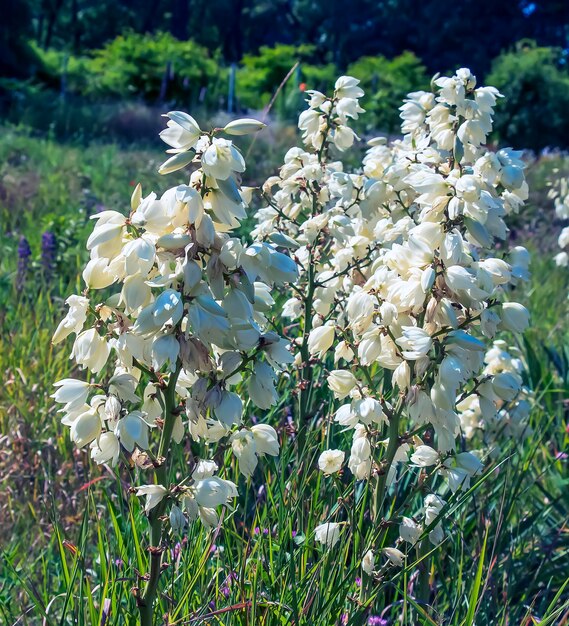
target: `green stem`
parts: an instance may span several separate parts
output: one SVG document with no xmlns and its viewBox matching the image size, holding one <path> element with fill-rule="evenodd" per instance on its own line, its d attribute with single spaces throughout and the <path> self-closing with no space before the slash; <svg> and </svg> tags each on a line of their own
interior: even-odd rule
<svg viewBox="0 0 569 626">
<path fill-rule="evenodd" d="M 386 453 L 382 463 L 382 472 L 377 476 L 377 480 L 374 491 L 374 496 L 372 510 L 372 520 L 377 523 L 381 518 L 381 511 L 386 489 L 388 475 L 400 442 L 399 439 L 399 428 L 400 418 L 403 406 L 403 397 L 401 397 L 397 408 L 389 418 L 388 443 Z"/>
<path fill-rule="evenodd" d="M 145 589 L 142 597 L 138 599 L 138 606 L 141 626 L 153 626 L 153 614 L 162 562 L 162 551 L 161 546 L 163 526 L 161 519 L 165 509 L 166 501 L 163 500 L 149 512 L 150 534 L 150 568 Z M 175 372 L 171 375 L 164 393 L 165 407 L 164 423 L 161 436 L 158 453 L 158 459 L 160 463 L 154 470 L 155 483 L 167 487 L 169 470 L 167 459 L 174 427 L 177 416 L 176 408 L 177 406 L 175 388 L 181 368 L 180 364 Z"/>
<path fill-rule="evenodd" d="M 304 303 L 304 320 L 303 339 L 300 351 L 302 362 L 299 396 L 299 413 L 298 420 L 299 424 L 298 439 L 298 448 L 301 453 L 304 449 L 306 438 L 306 433 L 308 426 L 307 421 L 309 409 L 309 401 L 311 390 L 311 369 L 309 364 L 310 356 L 308 348 L 308 338 L 312 328 L 312 310 L 314 294 L 316 286 L 315 279 L 314 263 L 311 255 L 308 266 L 308 282 L 306 296 Z"/>
</svg>

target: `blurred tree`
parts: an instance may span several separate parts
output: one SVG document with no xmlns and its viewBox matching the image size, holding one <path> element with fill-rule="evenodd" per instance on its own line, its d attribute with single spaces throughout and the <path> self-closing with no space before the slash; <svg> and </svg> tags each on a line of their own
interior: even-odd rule
<svg viewBox="0 0 569 626">
<path fill-rule="evenodd" d="M 537 47 L 533 42 L 520 42 L 515 51 L 502 54 L 494 62 L 487 82 L 497 87 L 506 98 L 507 106 L 497 106 L 495 122 L 495 130 L 501 143 L 538 150 L 548 146 L 565 148 L 569 146 L 569 75 L 562 52 L 557 48 Z"/>
<path fill-rule="evenodd" d="M 430 81 L 425 68 L 420 59 L 411 52 L 406 52 L 390 60 L 382 56 L 372 57 L 362 57 L 350 65 L 347 70 L 348 74 L 358 77 L 365 92 L 361 102 L 367 113 L 362 119 L 368 128 L 391 133 L 398 130 L 401 122 L 399 115 L 399 108 L 408 93 L 422 89 L 428 89 Z"/>
<path fill-rule="evenodd" d="M 28 42 L 32 34 L 31 23 L 31 6 L 24 0 L 11 0 L 9 9 L 5 10 L 0 21 L 0 77 L 17 78 L 28 78 L 38 70 L 39 61 Z"/>
<path fill-rule="evenodd" d="M 211 49 L 221 48 L 226 62 L 240 61 L 244 54 L 255 54 L 261 46 L 273 46 L 278 43 L 293 45 L 309 44 L 315 46 L 315 53 L 321 62 L 333 62 L 342 68 L 363 56 L 385 56 L 391 59 L 408 49 L 421 58 L 430 72 L 448 70 L 467 64 L 481 75 L 489 70 L 492 58 L 522 38 L 534 38 L 539 45 L 567 48 L 569 33 L 569 0 L 461 0 L 451 6 L 438 0 L 351 0 L 348 6 L 344 0 L 166 0 L 27 0 L 13 0 L 10 5 L 16 9 L 4 15 L 4 25 L 13 24 L 21 32 L 29 19 L 22 16 L 20 7 L 29 7 L 39 45 L 77 52 L 101 47 L 128 29 L 140 33 L 169 32 L 179 40 L 191 39 Z"/>
</svg>

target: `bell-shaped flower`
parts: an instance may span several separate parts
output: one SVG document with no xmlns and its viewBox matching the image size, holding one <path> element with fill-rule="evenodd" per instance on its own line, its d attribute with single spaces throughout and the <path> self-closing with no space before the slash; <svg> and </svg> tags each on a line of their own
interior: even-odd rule
<svg viewBox="0 0 569 626">
<path fill-rule="evenodd" d="M 359 98 L 363 96 L 364 92 L 362 88 L 358 86 L 360 82 L 358 79 L 350 76 L 341 76 L 336 80 L 334 88 L 335 95 L 337 99 L 346 98 Z"/>
<path fill-rule="evenodd" d="M 178 506 L 174 504 L 171 508 L 169 515 L 169 520 L 171 528 L 174 533 L 178 533 L 182 532 L 186 525 L 186 518 L 183 512 Z"/>
<path fill-rule="evenodd" d="M 410 458 L 412 463 L 417 466 L 422 467 L 428 467 L 436 464 L 439 460 L 439 453 L 435 450 L 429 446 L 425 445 L 420 445 L 415 448 L 413 453 Z"/>
<path fill-rule="evenodd" d="M 401 523 L 399 527 L 399 531 L 400 537 L 403 541 L 407 542 L 413 545 L 417 543 L 422 533 L 422 529 L 421 525 L 417 524 L 413 519 L 407 517 L 403 517 Z"/>
<path fill-rule="evenodd" d="M 154 369 L 158 371 L 167 363 L 169 364 L 169 371 L 175 372 L 178 357 L 180 350 L 180 345 L 176 337 L 170 333 L 156 338 L 153 342 L 152 347 L 152 364 Z"/>
<path fill-rule="evenodd" d="M 505 329 L 515 333 L 522 333 L 529 327 L 529 312 L 523 305 L 513 302 L 507 302 L 502 304 L 501 319 L 501 326 Z"/>
<path fill-rule="evenodd" d="M 391 564 L 398 567 L 403 567 L 405 559 L 405 555 L 403 552 L 396 548 L 387 547 L 382 550 L 383 553 L 388 559 Z"/>
<path fill-rule="evenodd" d="M 119 420 L 115 428 L 115 434 L 119 438 L 121 445 L 128 451 L 132 453 L 136 445 L 143 450 L 147 450 L 149 446 L 148 439 L 148 425 L 144 420 L 141 411 L 134 411 Z"/>
<path fill-rule="evenodd" d="M 89 307 L 89 299 L 85 297 L 76 295 L 72 295 L 65 301 L 69 308 L 66 315 L 59 324 L 52 338 L 52 343 L 56 344 L 63 340 L 71 333 L 80 333 L 86 320 Z"/>
<path fill-rule="evenodd" d="M 229 503 L 229 501 L 238 495 L 236 486 L 233 482 L 212 476 L 196 481 L 194 488 L 195 498 L 198 505 L 203 507 L 212 508 Z"/>
<path fill-rule="evenodd" d="M 501 372 L 493 377 L 491 381 L 491 385 L 494 392 L 500 399 L 509 402 L 513 400 L 519 392 L 521 388 L 521 380 L 519 376 L 512 372 Z"/>
<path fill-rule="evenodd" d="M 179 111 L 172 111 L 163 116 L 169 118 L 167 124 L 167 128 L 160 132 L 160 138 L 166 143 L 173 148 L 167 151 L 173 153 L 184 152 L 194 148 L 202 133 L 196 120 L 187 113 Z"/>
<path fill-rule="evenodd" d="M 214 343 L 217 345 L 223 345 L 227 334 L 230 329 L 230 325 L 225 311 L 211 298 L 207 296 L 200 296 L 191 303 L 188 314 L 188 321 L 194 334 L 202 340 L 208 343 Z"/>
<path fill-rule="evenodd" d="M 123 247 L 122 251 L 125 261 L 125 270 L 127 275 L 133 275 L 138 273 L 145 278 L 153 266 L 155 258 L 155 247 L 151 240 L 147 237 L 139 237 L 130 241 Z"/>
<path fill-rule="evenodd" d="M 230 429 L 233 424 L 240 424 L 241 422 L 243 407 L 242 399 L 235 393 L 222 389 L 220 401 L 213 409 L 216 418 L 225 426 Z"/>
<path fill-rule="evenodd" d="M 100 435 L 102 427 L 101 420 L 98 414 L 92 410 L 81 414 L 72 422 L 70 435 L 72 439 L 76 444 L 80 448 L 92 442 Z"/>
<path fill-rule="evenodd" d="M 242 474 L 247 477 L 251 477 L 258 464 L 257 451 L 255 440 L 253 433 L 244 429 L 233 434 L 230 440 L 233 452 L 239 461 L 239 469 Z"/>
<path fill-rule="evenodd" d="M 329 388 L 333 391 L 334 395 L 337 399 L 344 399 L 356 385 L 357 381 L 354 375 L 349 370 L 332 370 L 328 376 L 327 380 Z"/>
<path fill-rule="evenodd" d="M 290 350 L 290 344 L 287 340 L 280 337 L 275 333 L 272 332 L 264 334 L 261 338 L 262 345 L 268 361 L 277 369 L 282 369 L 278 366 L 295 362 L 294 361 L 294 356 Z"/>
<path fill-rule="evenodd" d="M 58 403 L 67 405 L 65 407 L 65 411 L 71 411 L 84 405 L 91 389 L 91 385 L 87 382 L 75 379 L 67 378 L 54 383 L 54 387 L 56 387 L 56 391 L 51 397 Z"/>
<path fill-rule="evenodd" d="M 314 531 L 315 540 L 328 548 L 332 548 L 336 545 L 340 538 L 340 533 L 341 525 L 338 523 L 324 523 L 316 527 Z"/>
<path fill-rule="evenodd" d="M 280 448 L 276 431 L 273 427 L 267 424 L 256 424 L 251 427 L 251 431 L 255 442 L 256 452 L 259 455 L 267 454 L 271 456 L 278 456 Z"/>
<path fill-rule="evenodd" d="M 353 442 L 350 456 L 348 460 L 348 466 L 350 470 L 359 481 L 369 477 L 371 469 L 371 447 L 369 441 L 366 437 L 356 437 Z"/>
<path fill-rule="evenodd" d="M 145 511 L 147 514 L 163 500 L 168 495 L 168 490 L 164 486 L 157 484 L 151 485 L 144 485 L 137 488 L 136 495 L 139 496 L 146 496 Z"/>
<path fill-rule="evenodd" d="M 116 264 L 125 262 L 119 257 L 113 266 L 108 259 L 104 257 L 90 259 L 83 271 L 82 276 L 86 284 L 89 289 L 102 289 L 107 287 L 114 283 L 118 278 L 118 274 Z"/>
<path fill-rule="evenodd" d="M 152 304 L 144 308 L 138 316 L 133 328 L 134 332 L 141 335 L 147 335 L 155 333 L 159 330 L 166 324 L 173 327 L 180 321 L 183 315 L 183 301 L 180 293 L 172 289 L 165 289 Z"/>
<path fill-rule="evenodd" d="M 197 480 L 212 477 L 219 467 L 215 461 L 203 459 L 201 459 L 197 462 L 196 466 L 192 472 L 192 478 L 197 481 Z"/>
<path fill-rule="evenodd" d="M 91 458 L 98 464 L 106 463 L 110 461 L 113 467 L 117 464 L 120 452 L 120 446 L 118 438 L 114 433 L 109 431 L 110 432 L 103 432 L 96 440 L 91 443 Z"/>
<path fill-rule="evenodd" d="M 362 569 L 368 576 L 372 576 L 374 571 L 375 565 L 375 556 L 372 550 L 368 550 L 362 559 L 361 565 Z"/>
<path fill-rule="evenodd" d="M 261 409 L 268 409 L 277 402 L 278 396 L 275 387 L 275 374 L 273 369 L 264 361 L 256 361 L 253 372 L 249 380 L 248 387 L 249 395 L 254 404 Z"/>
<path fill-rule="evenodd" d="M 322 358 L 332 345 L 334 341 L 335 333 L 334 325 L 327 324 L 322 326 L 312 329 L 308 338 L 308 347 L 310 354 L 318 358 Z"/>
<path fill-rule="evenodd" d="M 219 180 L 225 180 L 229 178 L 233 172 L 243 172 L 245 169 L 245 162 L 241 154 L 230 140 L 219 138 L 214 138 L 209 146 L 202 155 L 201 160 L 202 168 L 206 175 Z"/>
<path fill-rule="evenodd" d="M 94 373 L 98 372 L 103 368 L 107 361 L 110 351 L 109 343 L 102 337 L 98 333 L 95 329 L 90 329 L 79 334 L 75 340 L 70 358 L 74 358 L 79 365 L 86 367 Z"/>
</svg>

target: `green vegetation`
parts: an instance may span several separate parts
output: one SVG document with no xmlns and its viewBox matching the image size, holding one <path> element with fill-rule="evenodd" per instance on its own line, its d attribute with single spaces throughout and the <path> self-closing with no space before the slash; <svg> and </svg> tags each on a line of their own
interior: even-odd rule
<svg viewBox="0 0 569 626">
<path fill-rule="evenodd" d="M 430 80 L 420 59 L 414 54 L 410 52 L 406 52 L 390 60 L 382 56 L 374 57 L 363 57 L 349 66 L 347 71 L 349 75 L 358 77 L 366 94 L 361 103 L 368 113 L 366 119 L 371 128 L 378 128 L 391 133 L 399 131 L 400 120 L 398 108 L 410 92 L 421 90 L 428 90 Z"/>
<path fill-rule="evenodd" d="M 515 51 L 503 53 L 494 62 L 486 83 L 496 86 L 505 97 L 509 106 L 497 107 L 495 128 L 502 143 L 521 145 L 539 149 L 549 146 L 566 146 L 569 135 L 569 74 L 563 64 L 564 60 L 560 49 L 537 47 L 533 42 L 520 42 Z"/>
</svg>

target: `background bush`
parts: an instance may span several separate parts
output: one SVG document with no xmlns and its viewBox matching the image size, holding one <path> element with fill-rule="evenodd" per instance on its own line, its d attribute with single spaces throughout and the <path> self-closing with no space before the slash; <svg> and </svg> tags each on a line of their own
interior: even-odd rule
<svg viewBox="0 0 569 626">
<path fill-rule="evenodd" d="M 521 42 L 514 51 L 503 53 L 493 63 L 491 72 L 487 77 L 486 82 L 497 87 L 505 97 L 506 104 L 497 107 L 495 129 L 500 142 L 510 145 L 523 146 L 537 150 L 550 146 L 569 147 L 569 76 L 564 55 L 560 49 L 539 47 L 531 42 Z"/>
<path fill-rule="evenodd" d="M 408 51 L 392 59 L 388 59 L 382 56 L 372 57 L 362 57 L 347 68 L 347 73 L 360 79 L 365 95 L 361 102 L 366 111 L 365 121 L 368 128 L 381 130 L 392 133 L 399 129 L 400 121 L 398 109 L 406 95 L 410 92 L 429 88 L 429 79 L 426 69 L 419 58 L 413 53 Z"/>
</svg>

